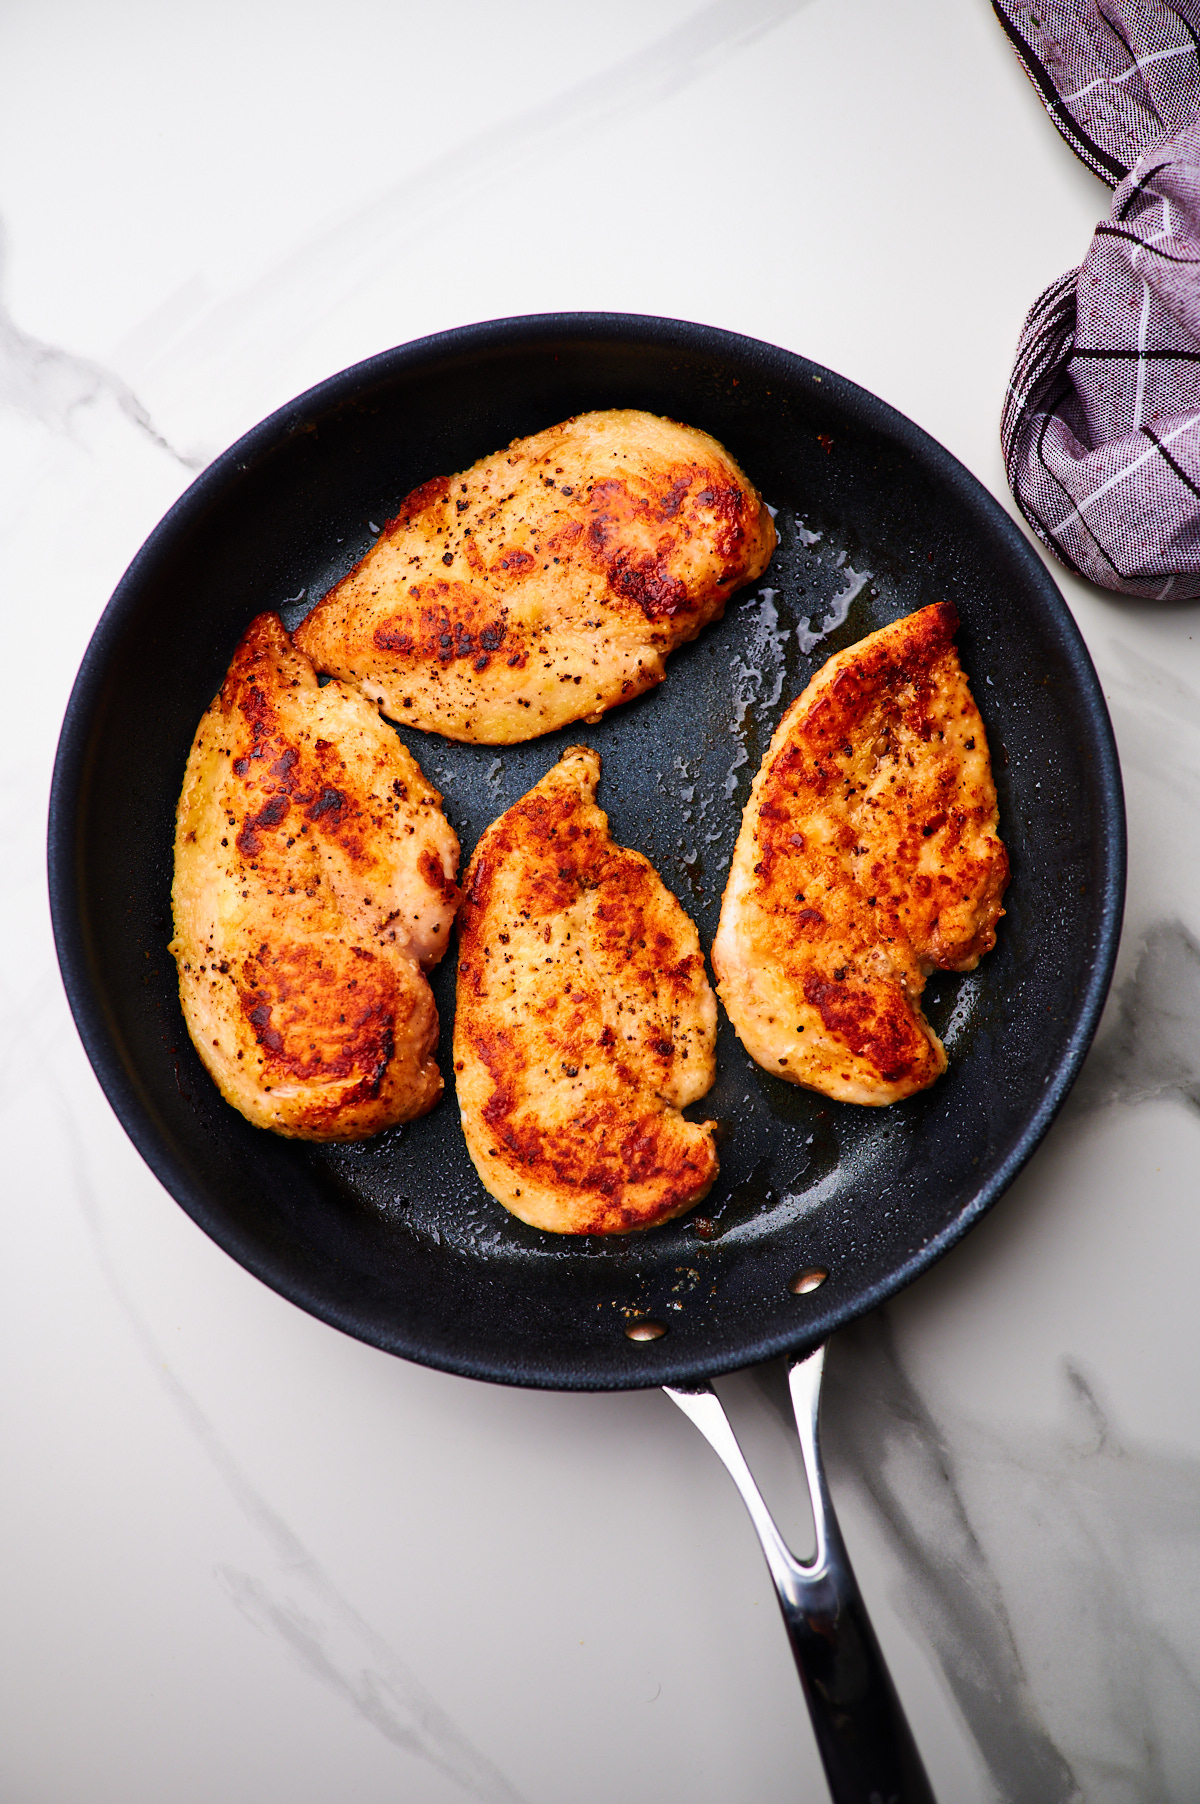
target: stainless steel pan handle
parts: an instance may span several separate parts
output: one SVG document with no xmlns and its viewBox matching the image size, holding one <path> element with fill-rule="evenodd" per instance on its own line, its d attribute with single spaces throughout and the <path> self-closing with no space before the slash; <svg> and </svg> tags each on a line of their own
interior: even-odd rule
<svg viewBox="0 0 1200 1804">
<path fill-rule="evenodd" d="M 818 1416 L 824 1347 L 789 1367 L 789 1384 L 816 1532 L 816 1552 L 807 1564 L 796 1560 L 777 1529 L 715 1392 L 707 1385 L 695 1390 L 664 1387 L 668 1396 L 694 1422 L 722 1460 L 749 1511 L 773 1580 L 810 1714 L 834 1804 L 934 1804 L 932 1791 L 872 1628 L 838 1527 L 819 1451 Z"/>
</svg>

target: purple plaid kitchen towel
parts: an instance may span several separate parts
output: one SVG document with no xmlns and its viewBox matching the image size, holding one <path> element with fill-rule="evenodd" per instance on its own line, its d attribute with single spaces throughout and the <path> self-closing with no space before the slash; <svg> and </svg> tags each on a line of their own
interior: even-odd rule
<svg viewBox="0 0 1200 1804">
<path fill-rule="evenodd" d="M 1090 168 L 1115 188 L 1110 219 L 1099 225 L 1083 266 L 1059 278 L 1037 299 L 1023 327 L 1000 430 L 1013 496 L 1035 532 L 1069 567 L 1105 587 L 1144 597 L 1200 597 L 1200 0 L 993 0 L 994 8 L 1057 128 Z"/>
</svg>

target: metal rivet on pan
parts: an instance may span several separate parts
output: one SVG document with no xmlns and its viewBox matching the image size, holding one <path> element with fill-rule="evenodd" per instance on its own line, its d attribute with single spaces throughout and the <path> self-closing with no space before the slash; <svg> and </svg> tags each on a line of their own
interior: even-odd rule
<svg viewBox="0 0 1200 1804">
<path fill-rule="evenodd" d="M 662 1337 L 668 1331 L 664 1325 L 648 1320 L 641 1320 L 629 1324 L 625 1329 L 626 1336 L 635 1341 L 652 1341 Z"/>
<path fill-rule="evenodd" d="M 811 1293 L 824 1283 L 829 1273 L 822 1268 L 809 1268 L 798 1273 L 789 1281 L 788 1288 L 792 1294 L 799 1295 Z"/>
</svg>

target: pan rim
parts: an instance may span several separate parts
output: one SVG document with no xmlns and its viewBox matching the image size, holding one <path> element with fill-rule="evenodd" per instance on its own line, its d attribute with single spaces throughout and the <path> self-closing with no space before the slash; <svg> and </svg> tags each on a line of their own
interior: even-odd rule
<svg viewBox="0 0 1200 1804">
<path fill-rule="evenodd" d="M 150 1169 L 198 1225 L 253 1276 L 327 1324 L 389 1352 L 466 1377 L 533 1388 L 576 1390 L 638 1389 L 688 1382 L 819 1344 L 834 1328 L 883 1303 L 945 1255 L 998 1199 L 1034 1153 L 1066 1098 L 1096 1031 L 1115 965 L 1124 905 L 1126 842 L 1123 793 L 1115 740 L 1098 678 L 1077 624 L 1039 553 L 1000 503 L 946 448 L 901 412 L 846 378 L 797 354 L 747 336 L 684 320 L 611 312 L 557 312 L 500 318 L 448 329 L 381 352 L 332 375 L 280 407 L 244 434 L 195 478 L 143 543 L 111 596 L 89 644 L 68 701 L 54 766 L 48 821 L 48 876 L 52 925 L 64 987 L 86 1053 L 114 1111 Z M 112 1022 L 92 983 L 88 932 L 77 852 L 88 787 L 87 752 L 93 717 L 102 700 L 108 662 L 130 607 L 148 573 L 243 474 L 272 456 L 318 415 L 356 400 L 366 386 L 439 361 L 540 343 L 556 338 L 649 342 L 687 352 L 722 351 L 779 371 L 781 379 L 821 379 L 826 397 L 912 455 L 936 482 L 956 495 L 1024 568 L 1041 595 L 1074 681 L 1095 763 L 1095 791 L 1104 826 L 1100 858 L 1102 890 L 1092 946 L 1065 1049 L 1016 1140 L 953 1219 L 877 1283 L 857 1292 L 853 1309 L 825 1312 L 816 1305 L 794 1329 L 762 1333 L 752 1346 L 702 1362 L 662 1345 L 651 1372 L 634 1360 L 620 1374 L 565 1373 L 561 1364 L 527 1355 L 508 1370 L 470 1355 L 432 1354 L 401 1333 L 385 1341 L 376 1329 L 290 1274 L 271 1269 L 256 1242 L 214 1215 L 122 1055 Z"/>
</svg>

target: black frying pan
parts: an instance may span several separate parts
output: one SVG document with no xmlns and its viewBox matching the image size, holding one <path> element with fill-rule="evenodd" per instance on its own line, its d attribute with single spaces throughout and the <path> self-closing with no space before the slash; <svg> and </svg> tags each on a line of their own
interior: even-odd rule
<svg viewBox="0 0 1200 1804">
<path fill-rule="evenodd" d="M 470 1377 L 559 1389 L 703 1386 L 713 1373 L 817 1348 L 834 1329 L 892 1295 L 953 1245 L 1001 1193 L 1036 1147 L 1073 1082 L 1099 1017 L 1117 948 L 1125 876 L 1122 790 L 1108 716 L 1087 650 L 1053 582 L 1014 524 L 963 467 L 912 423 L 844 379 L 774 347 L 693 324 L 617 315 L 564 315 L 491 322 L 402 346 L 330 379 L 258 426 L 200 476 L 150 537 L 119 586 L 90 644 L 66 714 L 51 796 L 49 852 L 52 911 L 64 981 L 86 1049 L 115 1110 L 152 1169 L 199 1225 L 255 1275 L 314 1314 L 390 1352 Z M 742 805 L 779 714 L 829 654 L 933 599 L 953 599 L 962 618 L 959 647 L 989 734 L 1013 879 L 996 949 L 974 974 L 931 979 L 925 1009 L 950 1049 L 950 1070 L 930 1091 L 881 1111 L 831 1103 L 757 1070 L 723 1021 L 715 1088 L 693 1112 L 726 1123 L 717 1187 L 691 1216 L 631 1239 L 556 1239 L 513 1220 L 482 1190 L 461 1140 L 448 1057 L 455 976 L 449 959 L 435 977 L 448 1096 L 429 1117 L 355 1148 L 312 1148 L 253 1129 L 218 1097 L 184 1031 L 168 944 L 174 807 L 192 734 L 250 617 L 280 607 L 289 625 L 360 557 L 408 489 L 574 413 L 607 406 L 642 407 L 707 429 L 731 449 L 778 513 L 781 544 L 767 577 L 670 662 L 664 686 L 602 720 L 514 748 L 467 747 L 409 730 L 402 735 L 444 795 L 466 857 L 486 824 L 539 779 L 568 743 L 585 740 L 605 759 L 600 795 L 617 840 L 645 852 L 711 941 Z M 804 1271 L 828 1274 L 815 1290 L 790 1288 Z"/>
</svg>

